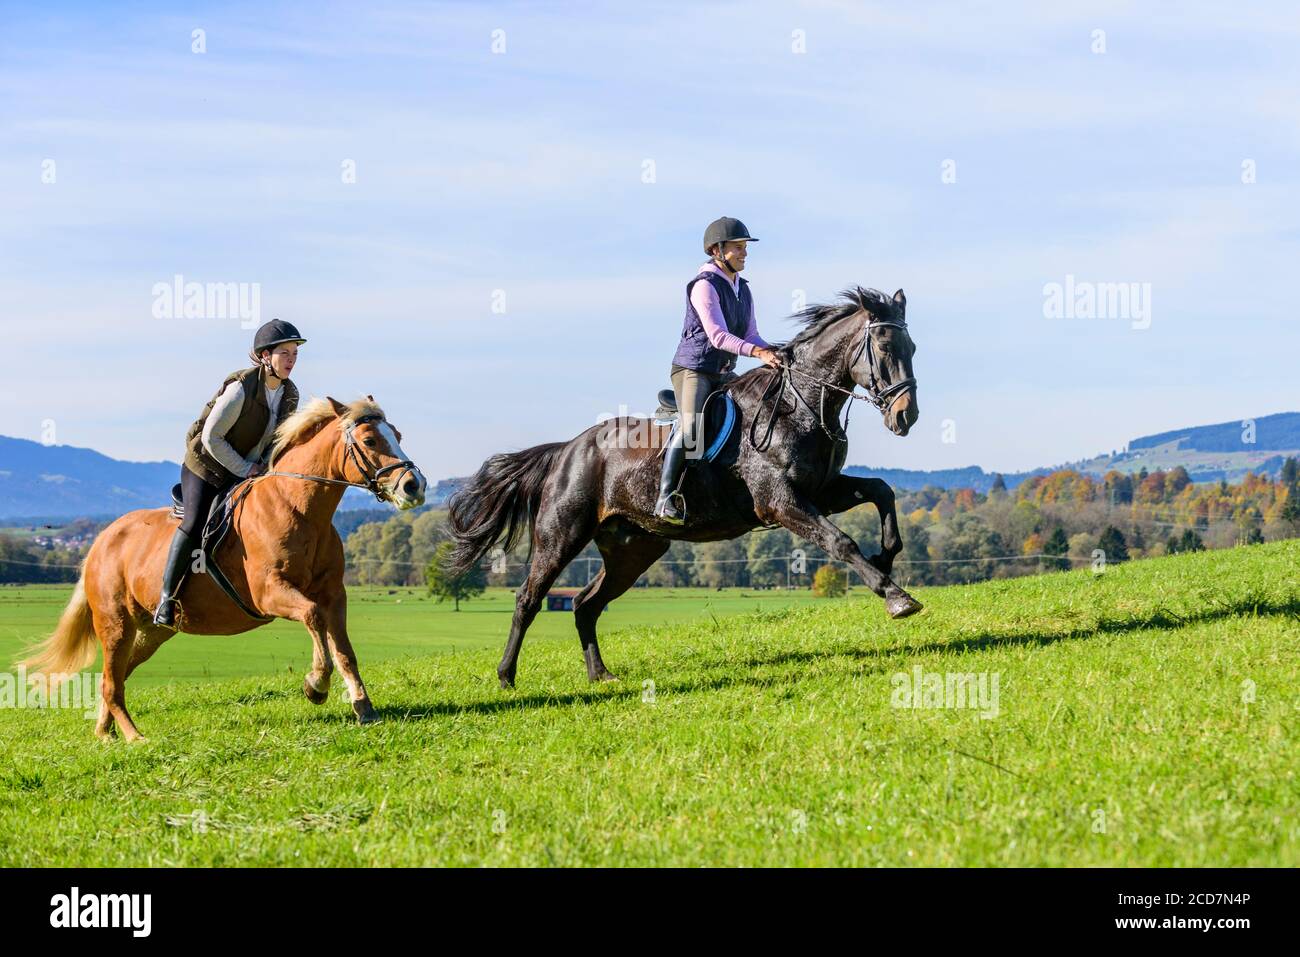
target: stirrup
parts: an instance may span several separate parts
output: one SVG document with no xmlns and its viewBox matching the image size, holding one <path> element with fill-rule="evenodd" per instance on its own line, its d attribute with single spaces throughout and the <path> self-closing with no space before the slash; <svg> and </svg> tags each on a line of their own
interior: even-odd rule
<svg viewBox="0 0 1300 957">
<path fill-rule="evenodd" d="M 672 524 L 685 524 L 686 518 L 686 502 L 680 491 L 674 490 L 656 505 L 654 516 Z M 678 502 L 678 515 L 668 515 L 665 510 L 669 504 L 674 504 L 674 498 Z"/>
<path fill-rule="evenodd" d="M 176 624 L 177 602 L 175 598 L 170 598 L 160 599 L 159 605 L 154 614 L 152 621 L 156 626 L 176 629 Z M 170 612 L 169 616 L 170 620 L 163 620 L 163 615 L 164 609 Z"/>
</svg>

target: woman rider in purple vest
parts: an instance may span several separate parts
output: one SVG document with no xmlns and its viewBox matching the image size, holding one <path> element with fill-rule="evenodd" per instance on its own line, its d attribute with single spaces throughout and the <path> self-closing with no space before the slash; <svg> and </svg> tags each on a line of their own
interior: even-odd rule
<svg viewBox="0 0 1300 957">
<path fill-rule="evenodd" d="M 747 281 L 738 277 L 745 264 L 748 242 L 755 241 L 743 223 L 731 217 L 722 217 L 709 225 L 704 236 L 704 249 L 710 260 L 686 286 L 686 311 L 680 338 L 670 373 L 681 423 L 665 451 L 659 494 L 654 515 L 673 524 L 685 523 L 685 504 L 675 491 L 687 458 L 700 458 L 705 448 L 702 411 L 708 395 L 728 377 L 735 365 L 737 355 L 752 356 L 771 366 L 780 365 L 777 353 L 758 335 L 753 300 Z"/>
</svg>

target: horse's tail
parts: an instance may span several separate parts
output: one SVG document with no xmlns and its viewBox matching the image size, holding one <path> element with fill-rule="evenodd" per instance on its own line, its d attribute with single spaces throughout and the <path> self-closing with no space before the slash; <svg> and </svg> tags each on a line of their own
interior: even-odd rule
<svg viewBox="0 0 1300 957">
<path fill-rule="evenodd" d="M 97 640 L 93 625 L 90 605 L 85 594 L 83 570 L 72 595 L 53 633 L 30 649 L 28 656 L 16 665 L 25 668 L 29 677 L 43 676 L 53 687 L 89 664 L 95 657 Z"/>
<path fill-rule="evenodd" d="M 445 561 L 446 571 L 454 577 L 460 577 L 476 564 L 489 549 L 499 541 L 504 551 L 509 552 L 521 537 L 526 527 L 531 531 L 540 501 L 543 485 L 565 443 L 556 442 L 539 445 L 519 452 L 495 455 L 488 459 L 466 485 L 457 490 L 448 503 L 450 527 L 455 545 Z"/>
</svg>

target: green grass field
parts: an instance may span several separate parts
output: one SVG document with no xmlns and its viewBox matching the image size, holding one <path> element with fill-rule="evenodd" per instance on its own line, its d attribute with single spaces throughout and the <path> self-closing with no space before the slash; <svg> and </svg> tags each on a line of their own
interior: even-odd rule
<svg viewBox="0 0 1300 957">
<path fill-rule="evenodd" d="M 458 614 L 404 590 L 357 590 L 351 630 L 371 694 L 385 721 L 356 727 L 338 681 L 329 703 L 314 707 L 299 692 L 309 646 L 300 627 L 279 623 L 240 639 L 175 638 L 131 681 L 128 703 L 148 742 L 101 744 L 79 710 L 0 709 L 0 864 L 7 865 L 1182 865 L 1300 865 L 1300 748 L 1300 540 L 1116 565 L 1099 576 L 1083 571 L 917 592 L 927 611 L 894 623 L 870 595 L 826 602 L 791 593 L 634 592 L 607 612 L 601 650 L 622 683 L 589 687 L 569 614 L 543 612 L 522 654 L 517 691 L 498 691 L 494 670 L 508 623 L 508 595 L 494 594 Z M 997 683 L 996 717 L 965 707 L 899 707 L 897 688 L 918 669 L 925 675 L 972 674 Z M 0 589 L 0 654 L 52 627 L 67 589 Z"/>
</svg>

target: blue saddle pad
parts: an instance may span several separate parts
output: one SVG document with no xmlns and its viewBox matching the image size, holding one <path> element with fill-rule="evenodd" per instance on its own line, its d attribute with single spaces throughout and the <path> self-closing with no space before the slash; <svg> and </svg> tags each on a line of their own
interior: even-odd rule
<svg viewBox="0 0 1300 957">
<path fill-rule="evenodd" d="M 723 392 L 722 396 L 724 403 L 723 419 L 721 425 L 715 431 L 714 439 L 706 450 L 703 459 L 708 462 L 715 460 L 725 447 L 735 426 L 736 418 L 736 407 L 734 401 L 729 393 Z"/>
<path fill-rule="evenodd" d="M 718 458 L 726 447 L 735 427 L 737 416 L 735 403 L 729 393 L 721 393 L 722 403 L 721 412 L 716 411 L 714 397 L 717 393 L 709 397 L 703 414 L 704 418 L 703 429 L 705 436 L 714 436 L 698 461 L 711 462 Z M 670 439 L 681 427 L 680 419 L 675 409 L 665 410 L 674 417 Z"/>
</svg>

